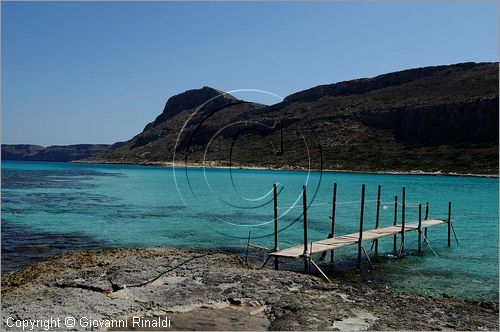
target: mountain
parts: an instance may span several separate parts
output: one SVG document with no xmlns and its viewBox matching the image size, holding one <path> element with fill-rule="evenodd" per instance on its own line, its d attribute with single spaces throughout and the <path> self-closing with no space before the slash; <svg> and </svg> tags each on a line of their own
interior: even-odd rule
<svg viewBox="0 0 500 332">
<path fill-rule="evenodd" d="M 84 144 L 60 146 L 55 146 L 44 147 L 36 145 L 18 144 L 13 145 L 1 144 L 1 150 L 2 154 L 0 159 L 4 160 L 14 160 L 37 161 L 73 161 L 87 158 L 104 152 L 111 146 L 104 144 Z"/>
<path fill-rule="evenodd" d="M 209 165 L 255 166 L 297 168 L 318 168 L 365 171 L 407 171 L 411 170 L 493 174 L 498 173 L 498 81 L 498 63 L 463 63 L 451 65 L 417 68 L 366 78 L 319 86 L 292 94 L 279 103 L 269 106 L 247 102 L 208 87 L 184 92 L 169 99 L 162 113 L 141 132 L 130 140 L 87 160 L 96 162 L 118 162 L 151 163 L 176 161 L 198 164 L 204 161 Z"/>
<path fill-rule="evenodd" d="M 209 141 L 212 134 L 219 129 L 219 124 L 234 121 L 246 111 L 258 109 L 266 106 L 260 104 L 242 101 L 224 92 L 208 87 L 204 87 L 200 89 L 189 90 L 168 99 L 162 113 L 153 121 L 147 124 L 142 132 L 126 142 L 121 142 L 118 147 L 113 146 L 107 152 L 88 159 L 88 161 L 136 163 L 142 163 L 166 161 L 171 161 L 177 138 L 182 129 L 184 124 L 188 119 L 192 120 L 185 129 L 186 133 L 196 129 L 197 135 L 192 142 L 197 146 L 201 146 Z M 207 117 L 208 121 L 198 128 L 198 123 Z"/>
</svg>

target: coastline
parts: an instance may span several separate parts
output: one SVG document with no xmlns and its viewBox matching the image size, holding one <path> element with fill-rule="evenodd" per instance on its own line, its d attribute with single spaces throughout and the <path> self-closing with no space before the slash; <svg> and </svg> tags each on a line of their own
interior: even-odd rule
<svg viewBox="0 0 500 332">
<path fill-rule="evenodd" d="M 310 171 L 317 172 L 347 173 L 364 174 L 387 175 L 412 175 L 435 176 L 473 177 L 490 178 L 499 178 L 499 174 L 482 174 L 468 173 L 446 172 L 438 171 L 432 172 L 428 171 L 416 170 L 405 171 L 399 170 L 388 170 L 384 171 L 366 170 L 336 169 L 323 169 L 311 168 Z M 191 163 L 187 164 L 179 163 L 175 164 L 175 167 L 200 168 L 228 169 L 257 170 L 274 170 L 297 171 L 309 171 L 309 170 L 303 167 L 279 167 L 263 166 L 241 165 L 230 166 L 212 162 L 208 162 L 206 163 Z M 173 167 L 175 163 L 162 161 L 154 162 L 131 162 L 127 161 L 121 162 L 117 161 L 95 160 L 77 160 L 75 161 L 69 161 L 74 163 L 91 164 L 130 165 L 164 167 Z"/>
<path fill-rule="evenodd" d="M 498 330 L 498 303 L 455 298 L 444 294 L 440 297 L 406 294 L 388 288 L 353 280 L 334 279 L 330 284 L 315 276 L 289 271 L 279 271 L 258 268 L 235 255 L 211 251 L 165 248 L 144 249 L 111 249 L 60 254 L 2 277 L 2 295 L 3 329 L 10 329 L 5 320 L 9 317 L 20 319 L 38 319 L 42 317 L 91 317 L 97 321 L 112 320 L 131 321 L 133 316 L 144 320 L 171 319 L 174 329 L 199 329 L 204 326 L 212 330 L 378 330 L 433 330 L 437 329 L 470 330 Z M 88 326 L 77 326 L 72 329 L 85 330 Z M 61 330 L 71 330 L 62 325 Z"/>
</svg>

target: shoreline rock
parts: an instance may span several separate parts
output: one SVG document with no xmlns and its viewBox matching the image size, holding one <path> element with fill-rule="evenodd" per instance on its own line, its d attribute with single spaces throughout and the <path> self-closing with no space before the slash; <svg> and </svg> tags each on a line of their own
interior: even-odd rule
<svg viewBox="0 0 500 332">
<path fill-rule="evenodd" d="M 466 330 L 498 330 L 498 303 L 446 297 L 442 298 L 405 294 L 371 285 L 338 280 L 328 283 L 317 277 L 293 272 L 254 268 L 238 256 L 210 251 L 163 248 L 144 249 L 112 249 L 61 254 L 2 277 L 2 327 L 8 330 L 7 319 L 30 320 L 51 317 L 57 318 L 74 317 L 78 323 L 84 317 L 98 321 L 119 319 L 131 321 L 133 315 L 149 321 L 168 316 L 172 323 L 172 329 L 199 329 L 204 326 L 212 330 L 396 330 L 430 330 L 443 329 Z M 77 325 L 71 329 L 84 330 L 99 328 Z M 62 324 L 60 330 L 70 330 Z"/>
</svg>

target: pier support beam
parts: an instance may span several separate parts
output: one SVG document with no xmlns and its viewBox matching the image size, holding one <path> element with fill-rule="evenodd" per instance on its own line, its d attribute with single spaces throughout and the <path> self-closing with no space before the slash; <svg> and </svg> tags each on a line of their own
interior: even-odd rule
<svg viewBox="0 0 500 332">
<path fill-rule="evenodd" d="M 247 241 L 245 257 L 245 262 L 248 262 L 248 258 L 250 242 L 251 234 L 251 230 L 249 230 Z"/>
<path fill-rule="evenodd" d="M 397 224 L 398 203 L 398 196 L 396 195 L 394 199 L 394 218 L 393 225 L 396 226 Z M 397 253 L 397 234 L 394 234 L 393 239 L 393 250 L 395 256 Z"/>
<path fill-rule="evenodd" d="M 402 211 L 401 230 L 401 241 L 399 255 L 400 255 L 404 254 L 405 236 L 405 207 L 406 193 L 406 189 L 407 188 L 403 187 L 402 192 Z"/>
<path fill-rule="evenodd" d="M 427 220 L 429 216 L 429 202 L 426 202 L 425 216 L 424 220 Z M 426 226 L 424 229 L 424 235 L 426 239 L 428 235 L 428 229 Z"/>
<path fill-rule="evenodd" d="M 331 225 L 331 236 L 332 238 L 335 237 L 335 233 L 336 209 L 336 205 L 337 187 L 337 183 L 334 183 L 333 190 L 332 208 Z M 332 250 L 330 259 L 332 264 L 334 263 L 334 250 Z"/>
<path fill-rule="evenodd" d="M 329 234 L 327 238 L 329 239 L 335 237 L 335 230 L 336 200 L 337 187 L 337 183 L 334 183 L 333 188 L 332 208 L 332 212 L 330 217 L 331 221 L 331 229 Z M 332 264 L 334 263 L 334 250 L 330 250 L 331 255 L 330 259 Z M 320 262 L 326 259 L 327 252 L 323 252 L 320 258 Z"/>
<path fill-rule="evenodd" d="M 308 228 L 307 225 L 307 190 L 306 185 L 303 185 L 303 194 L 302 192 L 303 198 L 303 224 L 304 246 L 304 254 L 303 252 L 304 260 L 304 272 L 308 274 L 309 268 L 309 261 L 308 240 L 308 236 L 307 232 Z"/>
<path fill-rule="evenodd" d="M 331 281 L 327 276 L 321 269 L 314 261 L 315 260 L 310 259 L 310 262 L 323 277 L 325 280 L 331 283 Z"/>
<path fill-rule="evenodd" d="M 418 252 L 420 255 L 421 251 L 422 231 L 421 229 L 422 219 L 422 204 L 419 204 L 418 221 Z"/>
<path fill-rule="evenodd" d="M 460 245 L 457 235 L 452 222 L 451 213 L 451 202 L 449 202 L 448 223 L 448 246 L 452 245 L 451 244 L 450 235 L 450 227 L 453 234 L 453 235 L 458 246 L 459 245 Z"/>
<path fill-rule="evenodd" d="M 376 218 L 375 229 L 378 229 L 379 227 L 380 210 L 381 200 L 381 185 L 378 185 L 377 199 L 376 214 Z M 378 253 L 378 239 L 376 239 L 375 242 L 375 255 L 379 254 Z"/>
<path fill-rule="evenodd" d="M 363 225 L 364 221 L 364 213 L 365 193 L 365 184 L 363 184 L 362 187 L 361 199 L 360 220 L 359 230 L 358 247 L 358 261 L 357 263 L 359 271 L 361 269 L 361 265 L 362 255 L 364 249 L 362 246 Z"/>
<path fill-rule="evenodd" d="M 278 195 L 277 186 L 275 183 L 273 186 L 274 210 L 274 252 L 276 252 L 279 250 L 278 229 Z M 274 258 L 274 266 L 275 270 L 278 270 L 278 258 L 276 255 Z"/>
<path fill-rule="evenodd" d="M 451 213 L 452 205 L 451 200 L 448 204 L 448 217 L 447 221 L 448 227 L 447 242 L 447 246 L 450 247 L 451 247 Z"/>
</svg>

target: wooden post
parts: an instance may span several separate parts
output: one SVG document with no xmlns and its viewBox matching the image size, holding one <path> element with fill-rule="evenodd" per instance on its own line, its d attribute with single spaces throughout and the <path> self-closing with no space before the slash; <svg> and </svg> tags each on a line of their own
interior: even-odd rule
<svg viewBox="0 0 500 332">
<path fill-rule="evenodd" d="M 246 251 L 245 258 L 245 262 L 248 262 L 249 247 L 250 243 L 251 234 L 251 230 L 249 230 L 247 242 Z"/>
<path fill-rule="evenodd" d="M 394 199 L 394 220 L 393 225 L 396 226 L 397 224 L 397 219 L 398 201 L 398 196 L 396 195 Z M 393 237 L 393 249 L 395 256 L 397 253 L 397 235 L 396 233 Z"/>
<path fill-rule="evenodd" d="M 310 262 L 312 262 L 312 259 L 311 259 L 313 251 L 313 242 L 311 241 L 310 243 L 308 257 L 308 272 L 310 275 L 311 271 L 311 266 Z"/>
<path fill-rule="evenodd" d="M 421 232 L 422 214 L 422 205 L 420 202 L 419 206 L 418 223 L 418 253 L 421 253 L 421 236 L 422 236 Z"/>
<path fill-rule="evenodd" d="M 336 204 L 336 193 L 337 185 L 335 182 L 333 188 L 332 209 L 332 213 L 330 217 L 331 221 L 331 230 L 327 238 L 329 239 L 335 237 L 335 224 Z M 328 251 L 326 251 L 321 254 L 320 261 L 322 261 L 326 258 L 327 252 Z M 330 251 L 331 255 L 331 261 L 333 264 L 334 260 L 334 251 L 333 249 Z"/>
<path fill-rule="evenodd" d="M 380 208 L 381 202 L 381 185 L 378 185 L 377 199 L 376 216 L 376 220 L 375 229 L 378 229 L 379 227 Z M 378 252 L 378 239 L 376 239 L 375 242 L 375 253 L 377 256 Z"/>
<path fill-rule="evenodd" d="M 425 216 L 424 220 L 428 220 L 429 214 L 429 202 L 426 202 Z M 426 239 L 427 239 L 428 229 L 426 226 L 424 229 L 424 234 Z"/>
<path fill-rule="evenodd" d="M 277 186 L 275 183 L 273 186 L 274 207 L 274 250 L 276 253 L 279 249 L 278 230 L 278 195 Z M 278 270 L 278 258 L 279 257 L 275 256 L 274 261 L 274 266 L 275 270 Z"/>
<path fill-rule="evenodd" d="M 303 185 L 303 224 L 304 246 L 304 271 L 306 274 L 309 270 L 309 264 L 308 257 L 309 259 L 308 245 L 307 224 L 307 190 L 305 185 Z"/>
<path fill-rule="evenodd" d="M 451 214 L 452 204 L 450 201 L 448 204 L 448 218 L 447 222 L 448 226 L 448 247 L 451 247 Z"/>
<path fill-rule="evenodd" d="M 365 191 L 365 184 L 363 184 L 362 187 L 361 201 L 360 220 L 359 230 L 358 247 L 358 269 L 361 269 L 362 247 L 363 224 L 364 220 L 364 211 Z"/>
<path fill-rule="evenodd" d="M 400 253 L 404 253 L 404 249 L 405 233 L 405 207 L 406 193 L 406 189 L 407 188 L 403 187 L 402 196 L 402 213 L 401 240 L 401 248 Z"/>
<path fill-rule="evenodd" d="M 333 197 L 332 208 L 331 227 L 331 235 L 333 239 L 335 236 L 335 226 L 336 206 L 336 201 L 337 187 L 337 183 L 334 183 L 333 190 Z M 332 250 L 331 253 L 331 263 L 335 262 L 334 261 L 334 250 Z"/>
</svg>

